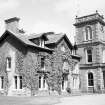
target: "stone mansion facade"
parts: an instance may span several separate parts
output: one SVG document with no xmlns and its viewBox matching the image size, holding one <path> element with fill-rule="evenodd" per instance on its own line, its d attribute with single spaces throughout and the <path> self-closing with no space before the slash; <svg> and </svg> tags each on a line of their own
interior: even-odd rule
<svg viewBox="0 0 105 105">
<path fill-rule="evenodd" d="M 59 33 L 61 34 L 56 34 L 52 32 L 37 34 L 26 35 L 24 31 L 19 29 L 18 26 L 19 18 L 16 17 L 5 20 L 6 27 L 6 31 L 4 33 L 0 38 L 0 93 L 5 95 L 12 96 L 21 95 L 25 96 L 26 95 L 30 96 L 32 91 L 34 90 L 35 95 L 46 92 L 46 95 L 52 82 L 54 82 L 57 80 L 54 80 L 48 84 L 51 76 L 49 78 L 49 76 L 52 72 L 59 73 L 61 72 L 61 80 L 60 87 L 59 87 L 62 93 L 66 92 L 66 89 L 69 88 L 71 89 L 71 92 L 79 91 L 79 70 L 78 65 L 80 60 L 80 56 L 76 54 L 76 46 L 73 46 L 66 35 L 66 34 Z M 59 81 L 55 84 L 57 85 Z"/>
<path fill-rule="evenodd" d="M 74 25 L 76 30 L 75 40 L 76 44 L 72 45 L 65 33 L 64 35 L 63 33 L 55 34 L 54 32 L 50 32 L 38 34 L 25 35 L 27 34 L 23 31 L 25 30 L 20 30 L 18 27 L 19 18 L 16 17 L 5 20 L 6 27 L 6 31 L 4 33 L 0 38 L 0 93 L 4 95 L 12 96 L 15 95 L 19 95 L 30 96 L 32 91 L 34 91 L 35 95 L 42 94 L 50 92 L 48 91 L 60 90 L 62 94 L 65 93 L 69 90 L 70 93 L 85 92 L 104 92 L 105 88 L 105 28 L 105 24 L 103 16 L 101 16 L 97 11 L 96 13 L 89 15 L 80 17 L 76 17 L 76 21 Z"/>
<path fill-rule="evenodd" d="M 79 69 L 80 67 L 80 82 L 81 86 L 80 88 L 82 92 L 96 92 L 100 91 L 103 92 L 105 88 L 105 24 L 103 16 L 101 16 L 96 10 L 96 13 L 89 15 L 81 17 L 76 17 L 76 21 L 74 25 L 76 29 L 76 33 L 75 40 L 77 44 L 78 49 L 77 52 L 82 58 L 80 62 Z"/>
</svg>

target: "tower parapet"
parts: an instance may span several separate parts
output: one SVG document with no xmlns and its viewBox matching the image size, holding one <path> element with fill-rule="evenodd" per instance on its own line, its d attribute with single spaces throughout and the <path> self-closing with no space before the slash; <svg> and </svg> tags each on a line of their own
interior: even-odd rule
<svg viewBox="0 0 105 105">
<path fill-rule="evenodd" d="M 90 15 L 79 17 L 76 16 L 75 20 L 76 18 L 76 23 L 73 25 L 76 26 L 82 25 L 85 24 L 83 25 L 93 22 L 99 22 L 103 25 L 105 26 L 104 18 L 102 14 L 101 16 L 98 12 L 95 13 Z"/>
</svg>

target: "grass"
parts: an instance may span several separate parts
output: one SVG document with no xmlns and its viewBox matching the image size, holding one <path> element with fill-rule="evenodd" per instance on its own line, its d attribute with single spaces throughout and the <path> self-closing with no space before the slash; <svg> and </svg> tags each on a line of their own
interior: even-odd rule
<svg viewBox="0 0 105 105">
<path fill-rule="evenodd" d="M 52 105 L 60 102 L 59 99 L 59 97 L 51 96 L 46 97 L 44 96 L 45 97 L 40 96 L 30 97 L 20 97 L 22 96 L 18 97 L 14 97 L 4 96 L 0 96 L 0 105 Z"/>
</svg>

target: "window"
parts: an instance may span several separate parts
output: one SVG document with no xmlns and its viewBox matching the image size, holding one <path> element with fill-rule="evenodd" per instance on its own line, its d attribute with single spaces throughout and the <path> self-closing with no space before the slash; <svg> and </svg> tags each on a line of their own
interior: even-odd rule
<svg viewBox="0 0 105 105">
<path fill-rule="evenodd" d="M 20 89 L 22 89 L 22 76 L 19 76 L 20 82 Z"/>
<path fill-rule="evenodd" d="M 92 30 L 90 26 L 87 26 L 85 30 L 86 34 L 85 40 L 91 40 L 92 38 Z"/>
<path fill-rule="evenodd" d="M 41 88 L 41 76 L 39 76 L 39 88 Z"/>
<path fill-rule="evenodd" d="M 92 62 L 92 49 L 88 49 L 90 50 L 87 50 L 87 56 L 86 54 L 87 58 L 87 62 L 90 63 Z"/>
<path fill-rule="evenodd" d="M 10 69 L 11 67 L 11 57 L 7 57 L 7 68 Z"/>
<path fill-rule="evenodd" d="M 15 85 L 15 89 L 17 89 L 17 76 L 14 76 Z"/>
<path fill-rule="evenodd" d="M 14 88 L 17 89 L 22 89 L 22 76 L 14 76 Z"/>
<path fill-rule="evenodd" d="M 65 52 L 65 48 L 63 44 L 61 47 L 61 51 Z"/>
<path fill-rule="evenodd" d="M 46 80 L 44 75 L 43 82 L 43 88 L 45 88 L 45 84 Z"/>
<path fill-rule="evenodd" d="M 41 58 L 41 69 L 44 69 L 45 67 L 45 62 L 44 64 L 45 58 L 43 58 L 45 57 Z"/>
<path fill-rule="evenodd" d="M 4 87 L 4 76 L 2 76 L 0 77 L 1 81 L 1 87 L 0 88 L 3 89 Z"/>
<path fill-rule="evenodd" d="M 45 45 L 44 39 L 40 39 L 40 47 L 43 47 L 44 49 L 44 43 Z"/>
<path fill-rule="evenodd" d="M 102 24 L 101 27 L 101 31 L 104 32 L 104 28 Z"/>
<path fill-rule="evenodd" d="M 88 86 L 94 86 L 94 84 L 93 73 L 88 73 Z"/>
<path fill-rule="evenodd" d="M 63 76 L 62 83 L 62 90 L 64 90 L 64 78 Z"/>
<path fill-rule="evenodd" d="M 63 71 L 65 72 L 69 72 L 69 65 L 67 61 L 64 61 L 63 66 Z"/>
</svg>

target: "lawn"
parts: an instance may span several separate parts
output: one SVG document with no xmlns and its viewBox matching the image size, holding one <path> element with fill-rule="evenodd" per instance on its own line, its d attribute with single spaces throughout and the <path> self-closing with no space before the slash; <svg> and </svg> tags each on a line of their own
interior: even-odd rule
<svg viewBox="0 0 105 105">
<path fill-rule="evenodd" d="M 14 97 L 4 96 L 0 96 L 0 105 L 51 105 L 56 104 L 60 102 L 59 99 L 59 97 L 52 96 L 46 97 L 39 96 L 31 97 L 20 97 L 22 96 L 18 97 Z"/>
</svg>

